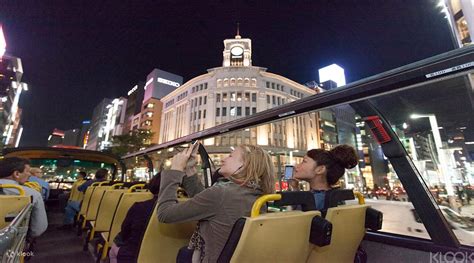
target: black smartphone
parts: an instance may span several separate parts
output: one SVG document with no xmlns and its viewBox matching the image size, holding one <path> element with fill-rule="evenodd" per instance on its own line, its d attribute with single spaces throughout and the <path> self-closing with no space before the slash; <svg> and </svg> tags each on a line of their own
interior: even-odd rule
<svg viewBox="0 0 474 263">
<path fill-rule="evenodd" d="M 284 177 L 287 181 L 288 180 L 293 178 L 294 166 L 292 165 L 285 165 L 285 170 Z"/>
</svg>

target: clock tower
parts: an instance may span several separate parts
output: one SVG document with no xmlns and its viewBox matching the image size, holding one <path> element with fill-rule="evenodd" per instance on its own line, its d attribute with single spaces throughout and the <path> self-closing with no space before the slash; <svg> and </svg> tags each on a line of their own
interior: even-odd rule
<svg viewBox="0 0 474 263">
<path fill-rule="evenodd" d="M 251 53 L 251 40 L 242 38 L 239 34 L 239 29 L 237 29 L 237 34 L 234 39 L 228 39 L 224 40 L 223 63 L 223 67 L 233 67 L 252 66 Z"/>
</svg>

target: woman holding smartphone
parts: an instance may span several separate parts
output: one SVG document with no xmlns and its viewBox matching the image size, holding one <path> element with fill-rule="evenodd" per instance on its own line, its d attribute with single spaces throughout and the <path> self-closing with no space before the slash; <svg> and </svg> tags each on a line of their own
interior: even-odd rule
<svg viewBox="0 0 474 263">
<path fill-rule="evenodd" d="M 188 248 L 192 250 L 192 262 L 216 262 L 226 242 L 236 220 L 243 216 L 249 216 L 253 204 L 258 197 L 264 194 L 274 193 L 274 168 L 269 154 L 260 147 L 249 145 L 242 145 L 237 147 L 227 158 L 223 159 L 219 173 L 228 180 L 221 180 L 209 188 L 204 189 L 196 176 L 195 167 L 189 165 L 195 157 L 194 148 L 189 148 L 175 155 L 172 160 L 171 169 L 162 171 L 161 187 L 158 199 L 158 217 L 160 222 L 169 223 L 177 223 L 189 221 L 198 221 L 198 227 L 191 240 Z M 185 202 L 178 204 L 176 191 L 181 181 L 191 198 Z"/>
</svg>

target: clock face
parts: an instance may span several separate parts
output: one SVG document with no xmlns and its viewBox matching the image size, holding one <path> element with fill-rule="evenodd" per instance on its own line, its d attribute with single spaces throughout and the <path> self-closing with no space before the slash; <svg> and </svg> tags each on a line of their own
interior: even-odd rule
<svg viewBox="0 0 474 263">
<path fill-rule="evenodd" d="M 231 50 L 231 54 L 235 56 L 239 56 L 242 55 L 242 54 L 244 51 L 242 47 L 236 46 L 238 47 L 233 47 Z"/>
</svg>

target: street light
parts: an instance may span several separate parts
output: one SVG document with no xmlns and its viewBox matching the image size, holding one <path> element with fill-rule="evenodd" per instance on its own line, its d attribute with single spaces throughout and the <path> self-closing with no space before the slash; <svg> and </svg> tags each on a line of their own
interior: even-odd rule
<svg viewBox="0 0 474 263">
<path fill-rule="evenodd" d="M 437 152 L 439 163 L 439 167 L 441 175 L 445 182 L 448 198 L 451 196 L 454 196 L 454 192 L 451 180 L 451 178 L 448 174 L 447 160 L 446 160 L 444 152 L 442 150 L 442 144 L 441 137 L 439 132 L 439 128 L 435 114 L 422 114 L 424 115 L 417 114 L 413 114 L 409 117 L 412 119 L 429 118 L 430 124 L 434 139 L 435 147 Z"/>
</svg>

